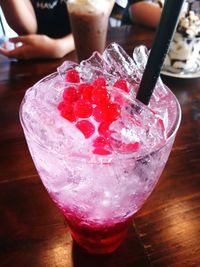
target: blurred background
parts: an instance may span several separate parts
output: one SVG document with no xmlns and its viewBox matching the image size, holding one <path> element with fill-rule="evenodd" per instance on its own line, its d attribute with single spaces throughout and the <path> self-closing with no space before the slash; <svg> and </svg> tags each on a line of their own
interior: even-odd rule
<svg viewBox="0 0 200 267">
<path fill-rule="evenodd" d="M 17 34 L 11 29 L 7 23 L 2 11 L 1 6 L 0 9 L 0 22 L 1 26 L 0 24 L 1 30 L 0 28 L 1 39 L 3 36 L 7 36 L 8 38 L 11 37 L 17 36 Z"/>
</svg>

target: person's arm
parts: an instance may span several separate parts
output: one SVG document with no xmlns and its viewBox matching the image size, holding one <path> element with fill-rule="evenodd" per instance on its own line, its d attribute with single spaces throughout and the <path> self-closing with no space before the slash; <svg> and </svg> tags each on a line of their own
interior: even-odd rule
<svg viewBox="0 0 200 267">
<path fill-rule="evenodd" d="M 75 49 L 74 40 L 72 34 L 70 34 L 62 38 L 54 39 L 49 37 L 45 35 L 34 34 L 30 34 L 28 35 L 20 36 L 12 38 L 10 38 L 10 42 L 14 43 L 15 44 L 15 48 L 11 50 L 4 48 L 0 48 L 0 54 L 2 54 L 10 58 L 26 59 L 37 58 L 61 58 Z"/>
<path fill-rule="evenodd" d="M 129 11 L 129 15 L 132 22 L 147 26 L 152 28 L 156 28 L 159 22 L 161 14 L 161 10 L 162 11 L 158 4 L 156 4 L 149 2 L 138 2 L 131 5 L 130 4 Z"/>
<path fill-rule="evenodd" d="M 37 31 L 37 23 L 35 13 L 32 5 L 30 0 L 0 0 L 0 4 L 7 21 L 10 27 L 19 35 L 24 34 L 36 33 Z"/>
</svg>

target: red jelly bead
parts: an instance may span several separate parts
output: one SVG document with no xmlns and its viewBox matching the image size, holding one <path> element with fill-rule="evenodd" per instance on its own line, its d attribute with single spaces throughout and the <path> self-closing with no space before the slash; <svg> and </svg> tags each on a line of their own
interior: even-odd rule
<svg viewBox="0 0 200 267">
<path fill-rule="evenodd" d="M 111 103 L 107 105 L 100 105 L 95 107 L 93 111 L 93 115 L 96 121 L 99 122 L 108 121 L 106 122 L 111 122 L 118 119 L 120 115 L 121 109 L 120 110 L 120 105 L 116 103 Z"/>
<path fill-rule="evenodd" d="M 121 79 L 119 80 L 114 83 L 114 87 L 116 87 L 126 92 L 129 92 L 129 88 L 127 83 L 126 80 Z"/>
<path fill-rule="evenodd" d="M 59 103 L 57 107 L 57 109 L 61 111 L 65 106 L 65 101 L 64 103 L 63 101 Z"/>
<path fill-rule="evenodd" d="M 112 103 L 108 105 L 104 113 L 104 120 L 107 121 L 113 121 L 118 119 L 120 115 L 121 109 L 119 104 L 115 103 Z"/>
<path fill-rule="evenodd" d="M 88 137 L 92 136 L 95 131 L 95 126 L 90 122 L 86 120 L 80 120 L 82 121 L 78 121 L 76 124 L 76 127 L 84 134 L 85 138 L 90 138 Z"/>
<path fill-rule="evenodd" d="M 93 109 L 91 103 L 89 101 L 79 100 L 74 104 L 74 113 L 77 117 L 82 118 L 87 118 L 91 116 L 92 114 Z"/>
<path fill-rule="evenodd" d="M 66 82 L 75 83 L 79 83 L 80 81 L 80 79 L 79 72 L 73 69 L 69 69 L 71 70 L 68 70 L 65 76 L 65 78 Z"/>
<path fill-rule="evenodd" d="M 73 106 L 72 108 L 70 107 L 66 108 L 64 108 L 62 109 L 60 114 L 62 114 L 60 115 L 66 119 L 71 122 L 75 122 L 76 121 L 76 117 L 74 113 L 73 112 Z"/>
<path fill-rule="evenodd" d="M 98 131 L 100 135 L 106 135 L 106 136 L 110 134 L 110 130 L 109 129 L 111 122 L 104 122 L 100 123 L 100 124 L 98 128 Z"/>
<path fill-rule="evenodd" d="M 81 84 L 80 84 L 78 88 L 79 93 L 80 97 L 81 98 L 89 101 L 91 100 L 92 92 L 94 88 L 94 86 L 87 84 L 83 84 L 85 83 Z"/>
<path fill-rule="evenodd" d="M 76 88 L 72 87 L 68 87 L 64 90 L 63 95 L 63 99 L 66 101 L 71 102 L 75 102 L 78 98 L 78 94 Z"/>
<path fill-rule="evenodd" d="M 64 111 L 68 113 L 73 113 L 73 105 L 69 102 L 62 102 L 64 101 L 60 102 L 58 106 L 58 110 Z"/>
<path fill-rule="evenodd" d="M 104 137 L 100 136 L 96 138 L 93 143 L 94 148 L 93 153 L 96 154 L 103 155 L 107 155 L 112 153 L 111 148 L 109 142 L 109 140 Z"/>
<path fill-rule="evenodd" d="M 73 115 L 75 114 L 67 113 L 64 111 L 62 111 L 61 114 L 61 116 L 65 118 L 66 119 L 71 122 L 75 122 L 76 121 L 76 117 Z"/>
<path fill-rule="evenodd" d="M 93 81 L 93 85 L 98 86 L 106 86 L 106 79 L 102 76 L 99 77 Z"/>
<path fill-rule="evenodd" d="M 96 106 L 93 110 L 93 116 L 94 118 L 97 122 L 101 122 L 105 120 L 104 119 L 105 107 L 101 106 Z"/>
<path fill-rule="evenodd" d="M 60 111 L 60 115 L 71 122 L 75 122 L 76 120 L 76 116 L 74 114 L 73 109 L 73 105 L 70 104 L 72 103 L 60 102 L 58 106 L 58 108 Z"/>
<path fill-rule="evenodd" d="M 103 147 L 107 145 L 109 145 L 109 144 L 108 140 L 104 137 L 102 136 L 98 136 L 93 142 L 93 146 L 96 147 Z"/>
<path fill-rule="evenodd" d="M 99 105 L 100 104 L 104 104 L 108 102 L 110 97 L 110 96 L 109 92 L 105 89 L 105 87 L 98 87 L 93 90 L 91 100 L 92 98 L 92 103 Z"/>
<path fill-rule="evenodd" d="M 93 154 L 96 154 L 104 156 L 105 154 L 105 156 L 113 153 L 111 151 L 104 148 L 96 148 L 93 150 Z"/>
</svg>

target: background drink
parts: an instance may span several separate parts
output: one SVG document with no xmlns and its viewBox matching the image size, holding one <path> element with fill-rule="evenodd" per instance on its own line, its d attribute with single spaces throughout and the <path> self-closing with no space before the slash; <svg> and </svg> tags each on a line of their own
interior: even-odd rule
<svg viewBox="0 0 200 267">
<path fill-rule="evenodd" d="M 103 52 L 105 48 L 106 39 L 108 26 L 108 21 L 114 2 L 113 0 L 102 0 L 97 1 L 87 0 L 83 1 L 77 0 L 72 0 L 67 2 L 68 9 L 70 17 L 70 21 L 74 37 L 76 50 L 79 62 L 84 59 L 86 59 L 90 57 L 94 51 Z"/>
<path fill-rule="evenodd" d="M 66 88 L 66 83 L 59 74 L 55 73 L 39 82 L 28 91 L 21 105 L 20 116 L 27 142 L 36 167 L 44 185 L 54 201 L 66 217 L 72 236 L 81 246 L 91 253 L 107 253 L 116 249 L 122 242 L 131 223 L 133 215 L 139 210 L 154 188 L 163 170 L 171 150 L 180 121 L 180 107 L 172 92 L 160 84 L 157 88 L 150 104 L 150 109 L 140 106 L 140 113 L 134 113 L 133 107 L 136 103 L 129 94 L 109 86 L 111 98 L 120 101 L 122 107 L 120 118 L 113 123 L 112 129 L 124 134 L 120 136 L 121 140 L 115 139 L 116 143 L 124 142 L 123 138 L 135 138 L 142 141 L 140 148 L 133 152 L 121 150 L 124 146 L 129 149 L 129 143 L 123 144 L 114 148 L 113 152 L 108 155 L 100 155 L 93 153 L 93 145 L 98 133 L 97 129 L 92 137 L 87 138 L 76 128 L 75 124 L 61 117 L 57 107 L 62 98 L 64 88 Z M 99 129 L 99 124 L 92 115 L 87 119 L 92 121 L 95 127 Z M 165 131 L 163 131 L 163 120 L 160 120 L 160 115 L 165 121 Z M 125 125 L 120 128 L 124 120 Z"/>
<path fill-rule="evenodd" d="M 163 69 L 173 73 L 194 73 L 200 71 L 200 14 L 196 13 L 190 9 L 191 7 L 189 6 L 189 9 L 182 13 L 180 17 L 178 25 L 164 62 L 164 66 Z M 192 3 L 189 4 L 192 5 Z"/>
</svg>

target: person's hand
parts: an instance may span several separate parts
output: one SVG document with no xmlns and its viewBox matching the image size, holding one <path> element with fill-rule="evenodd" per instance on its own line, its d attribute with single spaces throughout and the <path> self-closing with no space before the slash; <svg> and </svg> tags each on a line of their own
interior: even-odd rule
<svg viewBox="0 0 200 267">
<path fill-rule="evenodd" d="M 14 48 L 10 49 L 5 47 L 1 47 L 0 50 L 0 54 L 1 54 L 10 58 L 24 59 L 39 58 L 60 58 L 62 57 L 66 54 L 63 45 L 60 45 L 59 39 L 53 39 L 45 35 L 33 34 L 29 34 L 29 35 L 14 37 L 15 38 L 10 38 L 9 41 L 10 42 L 14 44 Z"/>
</svg>

